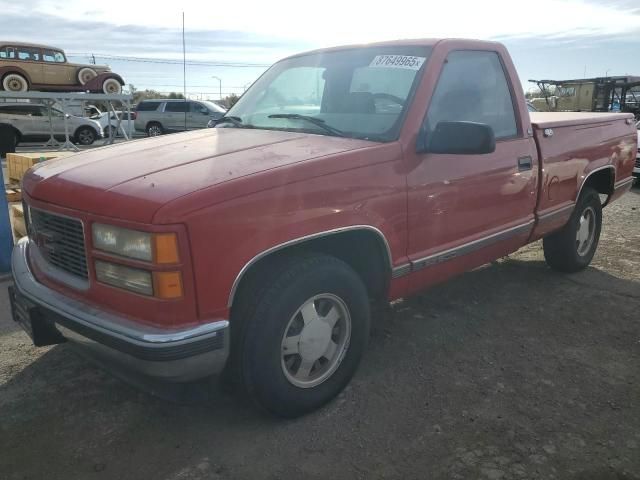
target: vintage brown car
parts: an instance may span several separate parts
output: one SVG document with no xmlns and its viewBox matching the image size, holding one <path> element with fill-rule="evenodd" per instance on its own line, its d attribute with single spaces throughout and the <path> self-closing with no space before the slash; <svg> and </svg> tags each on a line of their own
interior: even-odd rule
<svg viewBox="0 0 640 480">
<path fill-rule="evenodd" d="M 120 94 L 124 83 L 122 77 L 112 72 L 108 66 L 69 63 L 64 51 L 59 48 L 35 44 L 12 42 L 0 42 L 0 86 L 2 90 L 13 92 L 24 92 L 29 90 L 52 91 L 88 91 L 93 93 Z"/>
</svg>

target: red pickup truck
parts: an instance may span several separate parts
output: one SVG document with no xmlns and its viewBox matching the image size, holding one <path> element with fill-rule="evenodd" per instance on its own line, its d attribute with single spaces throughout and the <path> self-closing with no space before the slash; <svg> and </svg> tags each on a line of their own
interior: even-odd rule
<svg viewBox="0 0 640 480">
<path fill-rule="evenodd" d="M 29 332 L 37 346 L 72 340 L 115 370 L 173 382 L 188 382 L 224 371 L 264 407 L 279 416 L 297 416 L 323 405 L 344 388 L 357 368 L 369 336 L 370 304 L 409 296 L 447 278 L 499 258 L 541 238 L 549 267 L 565 272 L 575 272 L 589 265 L 599 240 L 603 207 L 631 188 L 636 149 L 636 131 L 631 114 L 583 113 L 528 113 L 521 85 L 506 49 L 498 43 L 448 39 L 400 41 L 320 50 L 289 57 L 273 65 L 217 124 L 216 128 L 124 143 L 37 165 L 23 178 L 28 235 L 16 245 L 12 259 L 15 284 L 11 292 L 14 318 Z"/>
</svg>

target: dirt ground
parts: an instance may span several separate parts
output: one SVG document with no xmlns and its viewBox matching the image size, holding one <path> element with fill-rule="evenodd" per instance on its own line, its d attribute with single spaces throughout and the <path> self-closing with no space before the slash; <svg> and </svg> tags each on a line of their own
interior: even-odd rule
<svg viewBox="0 0 640 480">
<path fill-rule="evenodd" d="M 208 405 L 181 406 L 144 394 L 86 362 L 67 345 L 36 349 L 11 321 L 4 286 L 0 295 L 0 479 L 150 479 L 165 480 L 212 479 L 384 478 L 457 479 L 640 479 L 640 191 L 638 187 L 606 210 L 601 243 L 591 268 L 571 276 L 553 273 L 545 266 L 540 244 L 534 244 L 512 256 L 458 278 L 376 315 L 370 346 L 356 377 L 338 399 L 319 411 L 298 420 L 284 421 L 269 417 L 224 390 L 216 391 Z"/>
</svg>

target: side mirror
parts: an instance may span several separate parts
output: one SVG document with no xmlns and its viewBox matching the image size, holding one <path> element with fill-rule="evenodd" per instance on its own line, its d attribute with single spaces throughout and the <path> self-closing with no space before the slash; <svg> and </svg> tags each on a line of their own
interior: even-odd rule
<svg viewBox="0 0 640 480">
<path fill-rule="evenodd" d="M 454 122 L 439 122 L 436 127 L 431 133 L 421 132 L 418 153 L 459 154 L 463 155 L 486 154 L 494 152 L 496 147 L 495 136 L 492 127 L 481 123 L 462 121 Z"/>
</svg>

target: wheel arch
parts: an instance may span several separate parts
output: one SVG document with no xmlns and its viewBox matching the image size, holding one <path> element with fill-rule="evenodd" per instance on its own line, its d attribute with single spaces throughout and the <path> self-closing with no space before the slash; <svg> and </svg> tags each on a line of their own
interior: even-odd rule
<svg viewBox="0 0 640 480">
<path fill-rule="evenodd" d="M 302 251 L 312 251 L 332 255 L 344 261 L 351 266 L 362 279 L 369 293 L 370 297 L 378 299 L 386 296 L 391 278 L 392 262 L 391 251 L 387 240 L 382 231 L 375 227 L 368 225 L 354 225 L 315 233 L 287 241 L 269 248 L 258 253 L 244 265 L 237 275 L 232 285 L 228 299 L 227 307 L 232 308 L 235 299 L 242 285 L 247 279 L 250 273 L 258 270 L 272 260 L 287 254 Z M 378 260 L 372 262 L 371 258 Z"/>
<path fill-rule="evenodd" d="M 0 122 L 0 128 L 8 128 L 15 132 L 18 142 L 22 139 L 22 133 L 13 125 L 9 123 L 6 123 Z"/>
<path fill-rule="evenodd" d="M 584 188 L 589 187 L 593 188 L 601 194 L 606 195 L 608 197 L 604 204 L 606 205 L 611 194 L 613 193 L 616 173 L 614 165 L 607 165 L 595 169 L 588 173 L 582 182 L 574 202 L 577 202 Z"/>
<path fill-rule="evenodd" d="M 163 125 L 160 121 L 156 120 L 149 120 L 145 125 L 145 131 L 152 125 L 159 125 L 164 131 L 164 127 Z"/>
<path fill-rule="evenodd" d="M 24 77 L 28 84 L 28 88 L 30 89 L 32 85 L 32 81 L 30 76 L 26 71 L 19 67 L 13 66 L 8 66 L 0 68 L 0 86 L 5 77 L 10 74 L 18 74 Z"/>
</svg>

